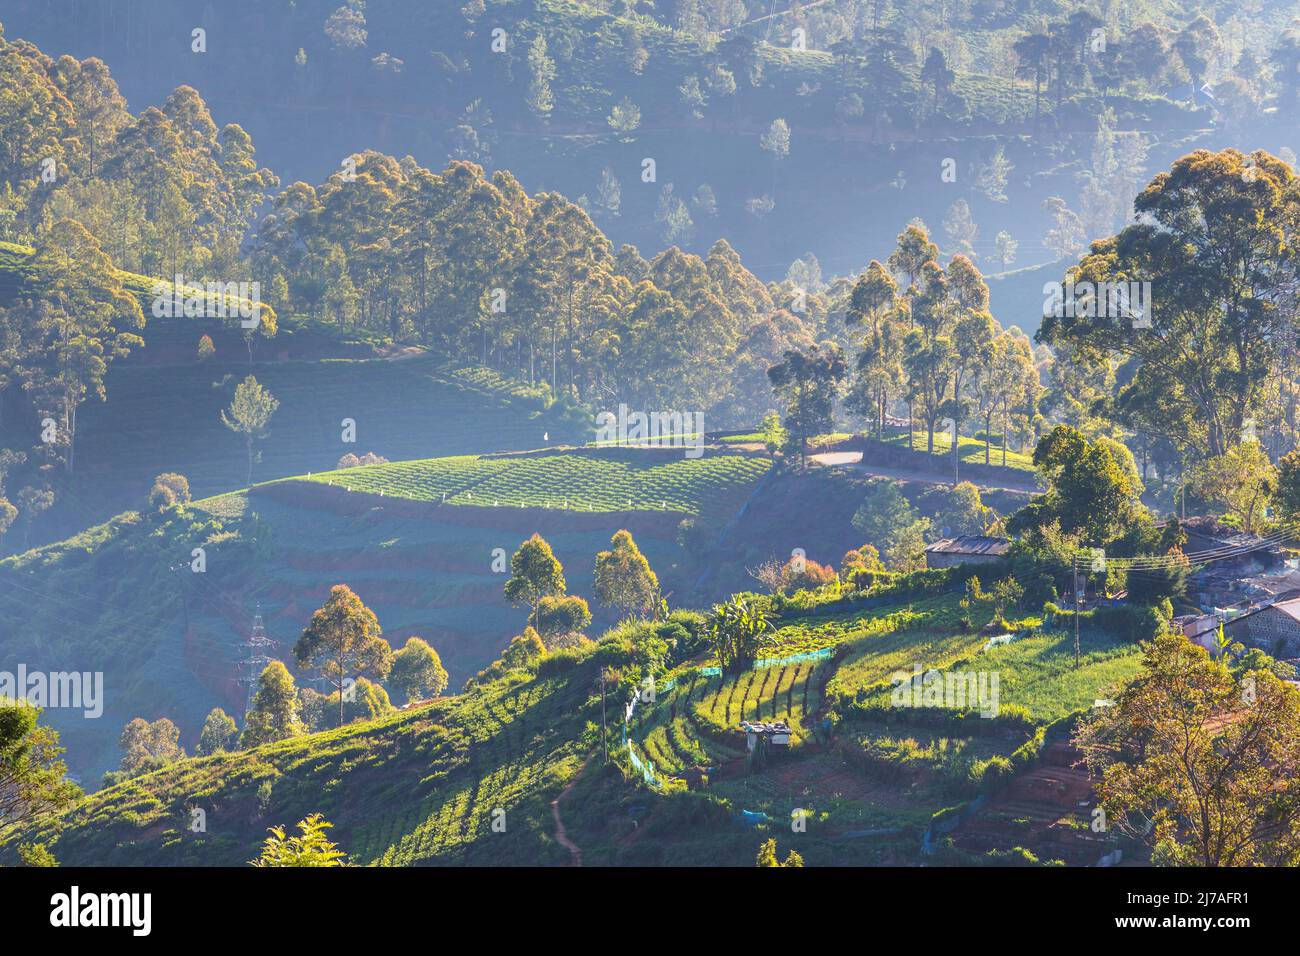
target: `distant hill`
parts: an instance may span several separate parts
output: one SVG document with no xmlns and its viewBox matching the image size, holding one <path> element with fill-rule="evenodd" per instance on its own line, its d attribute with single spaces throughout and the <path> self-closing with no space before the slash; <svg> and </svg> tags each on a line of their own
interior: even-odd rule
<svg viewBox="0 0 1300 956">
<path fill-rule="evenodd" d="M 1043 285 L 1048 282 L 1063 281 L 1067 262 L 1050 262 L 985 276 L 990 296 L 990 309 L 1004 327 L 1015 325 L 1032 338 L 1041 326 L 1045 296 L 1042 291 Z"/>
</svg>

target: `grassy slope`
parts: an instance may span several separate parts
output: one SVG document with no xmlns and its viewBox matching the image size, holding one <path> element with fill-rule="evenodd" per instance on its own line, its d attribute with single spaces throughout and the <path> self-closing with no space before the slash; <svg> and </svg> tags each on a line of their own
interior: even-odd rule
<svg viewBox="0 0 1300 956">
<path fill-rule="evenodd" d="M 985 463 L 986 446 L 985 441 L 962 434 L 958 439 L 962 462 L 981 465 Z M 1032 455 L 1008 449 L 1006 455 L 1006 468 L 1033 473 Z M 951 464 L 952 447 L 949 435 L 945 432 L 936 430 L 934 437 L 934 456 Z M 996 440 L 987 448 L 990 466 L 1001 466 L 1003 460 L 1001 447 Z M 927 434 L 922 430 L 913 432 L 911 446 L 913 450 L 924 452 L 927 448 Z M 885 436 L 884 441 L 890 444 L 908 447 L 907 434 Z M 978 426 L 977 422 L 967 424 Z"/>
<path fill-rule="evenodd" d="M 309 812 L 321 811 L 337 826 L 332 835 L 357 863 L 399 865 L 442 863 L 511 865 L 560 862 L 568 856 L 552 839 L 548 798 L 578 766 L 583 753 L 580 734 L 593 711 L 588 685 L 596 671 L 587 667 L 550 679 L 509 678 L 481 690 L 374 721 L 233 754 L 190 760 L 98 793 L 66 818 L 66 831 L 55 844 L 63 862 L 120 865 L 238 865 L 253 857 L 268 825 L 295 823 Z M 207 833 L 195 834 L 189 828 L 192 807 L 206 811 Z M 505 811 L 505 832 L 491 831 L 492 813 Z"/>
<path fill-rule="evenodd" d="M 757 670 L 724 680 L 678 676 L 678 686 L 639 709 L 629 732 L 639 752 L 671 775 L 695 764 L 714 768 L 704 793 L 650 791 L 596 760 L 577 773 L 599 742 L 598 667 L 624 662 L 620 647 L 603 643 L 563 669 L 526 673 L 408 712 L 246 752 L 187 761 L 92 795 L 65 818 L 54 851 L 65 864 L 238 864 L 252 857 L 265 828 L 321 810 L 336 825 L 335 836 L 357 864 L 560 864 L 568 857 L 554 841 L 549 802 L 572 782 L 562 808 L 568 834 L 582 849 L 586 865 L 643 863 L 748 865 L 759 842 L 774 835 L 784 848 L 792 838 L 785 820 L 795 808 L 809 811 L 808 831 L 794 844 L 810 864 L 920 863 L 920 838 L 934 813 L 956 801 L 952 780 L 978 761 L 1014 748 L 1020 740 L 995 733 L 933 733 L 925 725 L 896 734 L 873 722 L 841 720 L 832 746 L 812 739 L 810 715 L 819 713 L 823 678 L 830 698 L 870 696 L 891 671 L 913 660 L 938 667 L 979 651 L 979 637 L 955 634 L 955 594 L 866 610 L 799 614 L 781 621 L 775 651 L 843 646 L 837 661 Z M 1051 634 L 996 650 L 1008 697 L 1028 705 L 1041 722 L 1087 705 L 1107 683 L 1133 673 L 1133 650 L 1091 635 L 1085 671 L 1064 668 L 1061 642 Z M 790 718 L 798 729 L 796 748 L 755 774 L 743 771 L 743 738 L 733 729 L 742 717 Z M 206 811 L 207 834 L 193 834 L 187 827 L 193 807 Z M 768 821 L 749 827 L 739 821 L 740 810 L 766 815 Z M 491 814 L 505 810 L 506 832 L 492 832 Z M 618 763 L 619 718 L 614 717 L 612 734 Z"/>
</svg>

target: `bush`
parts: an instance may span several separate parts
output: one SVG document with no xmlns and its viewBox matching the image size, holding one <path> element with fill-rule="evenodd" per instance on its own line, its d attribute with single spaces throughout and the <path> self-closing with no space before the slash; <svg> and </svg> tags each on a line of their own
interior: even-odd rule
<svg viewBox="0 0 1300 956">
<path fill-rule="evenodd" d="M 783 570 L 782 577 L 782 590 L 787 593 L 803 590 L 815 590 L 838 580 L 835 570 L 831 567 L 809 559 L 804 559 L 798 563 L 792 558 Z"/>
<path fill-rule="evenodd" d="M 591 622 L 592 616 L 586 601 L 578 596 L 568 595 L 564 596 L 547 596 L 540 599 L 534 610 L 535 630 L 549 646 L 560 638 L 581 633 Z"/>
<path fill-rule="evenodd" d="M 580 645 L 575 645 L 551 652 L 538 662 L 536 673 L 538 677 L 548 677 L 572 671 L 591 655 L 598 645 L 591 643 Z"/>
<path fill-rule="evenodd" d="M 1167 632 L 1169 621 L 1164 617 L 1161 606 L 1122 605 L 1115 607 L 1102 606 L 1085 613 L 1090 623 L 1120 639 L 1131 642 L 1150 641 Z"/>
<path fill-rule="evenodd" d="M 977 761 L 971 765 L 970 776 L 973 784 L 978 787 L 980 793 L 990 794 L 999 789 L 1015 775 L 1015 769 L 1011 760 L 1006 756 L 999 754 L 991 757 L 986 760 Z"/>
<path fill-rule="evenodd" d="M 708 551 L 713 541 L 716 531 L 710 526 L 695 518 L 684 518 L 678 524 L 675 536 L 676 543 L 689 555 L 694 558 L 700 558 Z"/>
<path fill-rule="evenodd" d="M 156 476 L 148 499 L 150 509 L 156 511 L 162 511 L 176 504 L 188 503 L 191 499 L 190 487 L 187 478 L 183 475 L 176 473 L 163 473 Z"/>
<path fill-rule="evenodd" d="M 346 453 L 339 459 L 336 468 L 341 469 L 352 468 L 367 465 L 388 463 L 388 459 L 373 452 L 368 452 L 360 456 L 350 453 Z"/>
</svg>

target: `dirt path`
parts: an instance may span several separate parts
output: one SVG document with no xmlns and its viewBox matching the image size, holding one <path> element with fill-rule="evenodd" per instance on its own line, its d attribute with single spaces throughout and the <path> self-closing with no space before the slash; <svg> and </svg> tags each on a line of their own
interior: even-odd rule
<svg viewBox="0 0 1300 956">
<path fill-rule="evenodd" d="M 559 805 L 560 801 L 564 799 L 574 787 L 581 776 L 585 771 L 590 758 L 588 757 L 571 780 L 551 804 L 552 812 L 555 824 L 555 839 L 570 852 L 572 858 L 570 866 L 582 867 L 582 850 L 568 838 L 567 831 L 562 820 Z"/>
</svg>

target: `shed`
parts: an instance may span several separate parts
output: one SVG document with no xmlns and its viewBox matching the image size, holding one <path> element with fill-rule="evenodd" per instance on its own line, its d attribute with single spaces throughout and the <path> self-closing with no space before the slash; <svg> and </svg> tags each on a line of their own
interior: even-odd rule
<svg viewBox="0 0 1300 956">
<path fill-rule="evenodd" d="M 925 548 L 925 556 L 928 567 L 933 569 L 951 567 L 965 563 L 994 563 L 1007 555 L 1011 544 L 1010 539 L 995 536 L 975 535 L 961 535 L 956 537 L 939 540 Z"/>
</svg>

